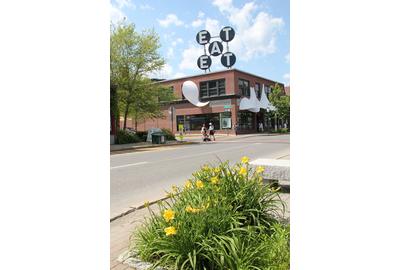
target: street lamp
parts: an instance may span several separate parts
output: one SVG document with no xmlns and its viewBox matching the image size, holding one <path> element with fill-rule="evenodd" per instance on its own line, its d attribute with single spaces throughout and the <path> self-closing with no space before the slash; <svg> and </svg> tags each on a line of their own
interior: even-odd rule
<svg viewBox="0 0 400 270">
<path fill-rule="evenodd" d="M 174 128 L 173 121 L 175 112 L 175 108 L 174 106 L 170 106 L 169 111 L 170 116 L 171 114 L 171 130 L 174 134 Z"/>
</svg>

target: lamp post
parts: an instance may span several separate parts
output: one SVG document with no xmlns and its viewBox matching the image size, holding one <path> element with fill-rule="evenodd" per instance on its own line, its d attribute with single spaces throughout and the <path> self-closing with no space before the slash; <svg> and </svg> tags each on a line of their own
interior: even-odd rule
<svg viewBox="0 0 400 270">
<path fill-rule="evenodd" d="M 174 128 L 173 121 L 175 112 L 175 108 L 174 106 L 170 106 L 169 114 L 171 115 L 171 130 L 174 134 Z"/>
</svg>

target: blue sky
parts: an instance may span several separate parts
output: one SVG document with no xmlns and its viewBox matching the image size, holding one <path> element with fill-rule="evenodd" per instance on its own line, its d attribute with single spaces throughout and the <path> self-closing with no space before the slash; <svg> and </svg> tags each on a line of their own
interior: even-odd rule
<svg viewBox="0 0 400 270">
<path fill-rule="evenodd" d="M 289 51 L 290 45 L 290 11 L 289 0 L 174 0 L 111 0 L 111 19 L 114 23 L 124 18 L 133 23 L 139 31 L 152 27 L 159 34 L 161 43 L 160 52 L 166 60 L 166 64 L 163 69 L 152 75 L 167 79 L 203 73 L 197 66 L 197 58 L 202 54 L 203 48 L 195 40 L 197 32 L 203 29 L 208 30 L 212 36 L 218 35 L 223 26 L 232 26 L 235 30 L 236 36 L 229 46 L 231 52 L 235 53 L 237 60 L 233 67 L 284 83 L 289 85 L 290 75 Z M 212 57 L 211 71 L 226 69 L 220 63 L 219 57 Z"/>
</svg>

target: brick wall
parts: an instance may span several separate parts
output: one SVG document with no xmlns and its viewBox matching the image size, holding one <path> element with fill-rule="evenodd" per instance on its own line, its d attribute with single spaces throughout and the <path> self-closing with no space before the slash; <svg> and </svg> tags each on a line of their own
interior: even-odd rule
<svg viewBox="0 0 400 270">
<path fill-rule="evenodd" d="M 273 86 L 276 82 L 260 77 L 256 76 L 234 69 L 233 69 L 212 73 L 202 74 L 190 77 L 186 77 L 181 79 L 162 81 L 159 83 L 165 86 L 173 86 L 175 95 L 179 101 L 172 104 L 175 108 L 175 113 L 173 123 L 171 121 L 171 116 L 169 112 L 170 105 L 163 106 L 163 113 L 164 117 L 162 118 L 152 120 L 140 121 L 137 126 L 139 131 L 144 131 L 154 127 L 171 129 L 173 127 L 173 131 L 177 133 L 176 116 L 179 115 L 191 115 L 202 114 L 219 113 L 224 112 L 224 106 L 212 106 L 208 105 L 203 107 L 196 107 L 189 102 L 182 99 L 182 86 L 185 81 L 190 80 L 196 83 L 197 87 L 200 88 L 200 82 L 205 81 L 221 79 L 225 79 L 225 90 L 227 95 L 239 95 L 239 91 L 238 82 L 239 78 L 247 80 L 250 82 L 250 87 L 255 87 L 255 83 L 265 84 L 267 86 Z M 228 97 L 232 105 L 231 111 L 232 117 L 232 130 L 237 121 L 237 113 L 239 110 L 239 103 L 240 99 L 232 97 Z M 128 127 L 135 127 L 134 122 L 132 119 L 127 122 Z M 279 83 L 283 89 L 284 85 Z M 255 127 L 257 123 L 253 123 Z M 121 122 L 121 127 L 124 125 Z M 255 130 L 249 131 L 254 132 Z"/>
</svg>

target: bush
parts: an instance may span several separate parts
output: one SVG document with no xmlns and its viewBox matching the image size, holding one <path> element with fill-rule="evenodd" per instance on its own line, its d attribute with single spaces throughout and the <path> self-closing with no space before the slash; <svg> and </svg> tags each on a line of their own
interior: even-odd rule
<svg viewBox="0 0 400 270">
<path fill-rule="evenodd" d="M 248 167 L 248 158 L 243 158 L 242 162 L 232 167 L 226 162 L 214 167 L 205 166 L 199 171 L 194 173 L 192 178 L 186 181 L 184 187 L 173 186 L 169 201 L 159 203 L 160 214 L 156 214 L 149 207 L 150 217 L 133 236 L 134 247 L 142 259 L 167 268 L 186 269 L 262 269 L 289 270 L 289 226 L 280 223 L 280 217 L 284 205 L 276 190 L 262 183 L 262 169 L 258 168 L 254 171 Z"/>
<path fill-rule="evenodd" d="M 136 134 L 140 139 L 141 141 L 145 142 L 147 139 L 148 132 L 146 131 L 137 131 Z"/>
<path fill-rule="evenodd" d="M 116 140 L 116 144 L 120 144 L 135 143 L 140 142 L 141 140 L 137 135 L 125 130 L 118 130 Z"/>
<path fill-rule="evenodd" d="M 166 134 L 166 140 L 176 140 L 175 136 L 171 131 L 171 130 L 163 128 L 162 131 L 162 132 Z"/>
</svg>

